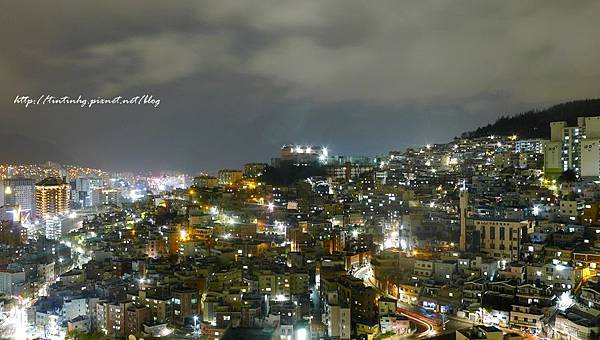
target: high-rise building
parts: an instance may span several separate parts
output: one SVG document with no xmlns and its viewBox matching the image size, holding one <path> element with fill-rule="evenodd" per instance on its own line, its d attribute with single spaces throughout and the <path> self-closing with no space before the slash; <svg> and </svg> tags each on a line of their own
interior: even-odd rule
<svg viewBox="0 0 600 340">
<path fill-rule="evenodd" d="M 92 207 L 92 193 L 94 189 L 102 188 L 102 179 L 93 177 L 77 177 L 74 182 L 74 188 L 72 198 L 73 201 L 77 202 L 80 206 L 85 207 Z"/>
<path fill-rule="evenodd" d="M 102 188 L 100 189 L 93 189 L 90 196 L 90 206 L 107 205 L 120 205 L 122 202 L 121 195 L 120 191 L 116 189 L 106 188 Z"/>
<path fill-rule="evenodd" d="M 19 206 L 23 219 L 32 220 L 35 215 L 35 180 L 30 178 L 18 177 L 14 178 L 3 179 L 3 185 L 4 189 L 3 193 L 4 197 L 4 205 Z"/>
<path fill-rule="evenodd" d="M 581 177 L 592 178 L 596 178 L 600 177 L 600 139 L 584 139 L 581 144 L 581 152 L 580 150 L 581 158 L 580 173 Z"/>
<path fill-rule="evenodd" d="M 68 212 L 69 206 L 68 207 L 69 199 L 69 186 L 63 179 L 54 177 L 49 177 L 37 183 L 35 187 L 35 206 L 36 216 L 45 218 L 62 214 Z"/>
<path fill-rule="evenodd" d="M 545 144 L 544 151 L 545 158 L 544 163 L 544 173 L 548 176 L 556 176 L 569 169 L 574 171 L 577 176 L 591 178 L 600 176 L 600 150 L 599 146 L 600 136 L 600 116 L 595 117 L 579 117 L 576 126 L 567 126 L 567 123 L 563 121 L 550 123 L 551 135 L 550 141 Z"/>
</svg>

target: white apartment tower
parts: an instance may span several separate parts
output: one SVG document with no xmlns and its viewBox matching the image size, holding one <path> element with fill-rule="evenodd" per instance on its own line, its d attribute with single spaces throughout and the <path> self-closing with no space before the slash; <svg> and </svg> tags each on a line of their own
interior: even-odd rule
<svg viewBox="0 0 600 340">
<path fill-rule="evenodd" d="M 544 150 L 545 157 L 544 164 L 544 171 L 546 175 L 555 176 L 571 168 L 579 177 L 590 178 L 600 177 L 600 149 L 599 145 L 600 137 L 600 116 L 595 117 L 579 117 L 576 126 L 567 126 L 567 123 L 563 121 L 550 123 L 551 135 L 550 141 L 546 143 Z"/>
</svg>

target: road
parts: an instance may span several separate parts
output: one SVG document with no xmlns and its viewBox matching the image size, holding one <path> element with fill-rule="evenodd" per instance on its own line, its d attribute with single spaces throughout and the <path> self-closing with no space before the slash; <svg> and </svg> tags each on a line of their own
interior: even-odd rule
<svg viewBox="0 0 600 340">
<path fill-rule="evenodd" d="M 407 317 L 415 322 L 418 328 L 414 336 L 421 338 L 430 337 L 444 332 L 437 314 L 419 310 L 412 306 L 398 301 L 398 313 Z M 383 295 L 389 297 L 394 298 L 376 286 L 373 280 L 373 272 L 369 264 L 368 264 L 354 271 L 353 276 L 362 279 L 366 285 L 375 288 Z M 472 327 L 475 323 L 449 315 L 444 330 L 448 331 Z M 539 337 L 523 331 L 515 329 L 496 326 L 504 332 L 509 333 L 517 333 L 530 340 L 539 339 Z"/>
<path fill-rule="evenodd" d="M 439 322 L 421 314 L 416 311 L 412 310 L 413 306 L 405 305 L 406 308 L 397 307 L 397 312 L 402 315 L 413 321 L 417 327 L 417 331 L 411 335 L 418 338 L 430 337 L 436 335 L 441 329 Z M 353 276 L 363 280 L 365 285 L 375 288 L 381 295 L 395 299 L 395 297 L 391 296 L 375 285 L 372 281 L 373 272 L 369 263 L 353 272 Z"/>
<path fill-rule="evenodd" d="M 34 299 L 28 298 L 14 297 L 18 300 L 10 311 L 0 313 L 0 338 L 25 339 L 43 338 L 50 339 L 64 339 L 65 334 L 57 327 L 47 331 L 43 331 L 35 327 L 35 325 L 29 323 L 26 310 L 31 309 L 35 302 L 35 298 L 47 296 L 47 289 L 49 285 L 57 281 L 58 275 L 53 282 L 47 282 L 43 284 L 33 293 Z M 76 246 L 69 242 L 60 241 L 64 244 L 71 248 L 73 252 L 78 252 L 77 261 L 64 270 L 65 272 L 77 268 L 82 268 L 91 258 L 87 256 L 85 250 L 79 245 Z"/>
</svg>

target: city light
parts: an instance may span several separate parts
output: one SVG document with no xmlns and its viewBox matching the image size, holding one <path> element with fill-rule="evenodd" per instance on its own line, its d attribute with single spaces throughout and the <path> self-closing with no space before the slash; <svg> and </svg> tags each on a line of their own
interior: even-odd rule
<svg viewBox="0 0 600 340">
<path fill-rule="evenodd" d="M 117 1 L 77 11 L 64 6 L 26 7 L 6 0 L 1 11 L 23 20 L 1 20 L 0 25 L 9 38 L 0 58 L 3 97 L 0 182 L 0 339 L 225 339 L 268 338 L 286 340 L 331 339 L 427 339 L 439 336 L 460 339 L 597 339 L 600 316 L 600 110 L 597 36 L 600 20 L 593 20 L 600 4 L 539 2 L 494 4 L 374 2 L 348 7 L 336 2 L 229 2 L 202 8 L 187 2 L 145 3 L 141 11 Z M 103 106 L 92 110 L 89 100 Z"/>
<path fill-rule="evenodd" d="M 308 338 L 308 332 L 305 328 L 301 328 L 297 330 L 296 335 L 296 339 L 294 340 L 307 340 Z"/>
<path fill-rule="evenodd" d="M 140 189 L 134 189 L 129 191 L 129 197 L 132 202 L 138 201 L 140 199 L 144 196 Z"/>
<path fill-rule="evenodd" d="M 574 301 L 569 291 L 565 292 L 563 292 L 560 296 L 558 303 L 558 309 L 563 311 L 567 309 L 573 305 Z"/>
<path fill-rule="evenodd" d="M 160 331 L 160 336 L 163 337 L 168 336 L 172 334 L 174 330 L 171 328 L 165 328 Z"/>
<path fill-rule="evenodd" d="M 407 243 L 405 239 L 403 237 L 400 241 L 400 246 L 401 250 L 403 250 L 407 249 Z"/>
</svg>

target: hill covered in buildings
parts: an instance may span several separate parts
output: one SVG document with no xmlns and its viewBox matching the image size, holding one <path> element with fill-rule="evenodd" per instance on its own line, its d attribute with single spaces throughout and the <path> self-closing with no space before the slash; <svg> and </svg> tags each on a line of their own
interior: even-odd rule
<svg viewBox="0 0 600 340">
<path fill-rule="evenodd" d="M 549 123 L 555 121 L 566 121 L 568 126 L 574 126 L 577 122 L 577 117 L 596 116 L 600 115 L 600 99 L 586 99 L 562 103 L 542 110 L 533 110 L 512 116 L 503 116 L 493 123 L 479 128 L 473 131 L 463 133 L 462 137 L 474 138 L 492 135 L 512 135 L 516 134 L 520 138 L 549 138 L 550 134 L 550 130 Z"/>
</svg>

